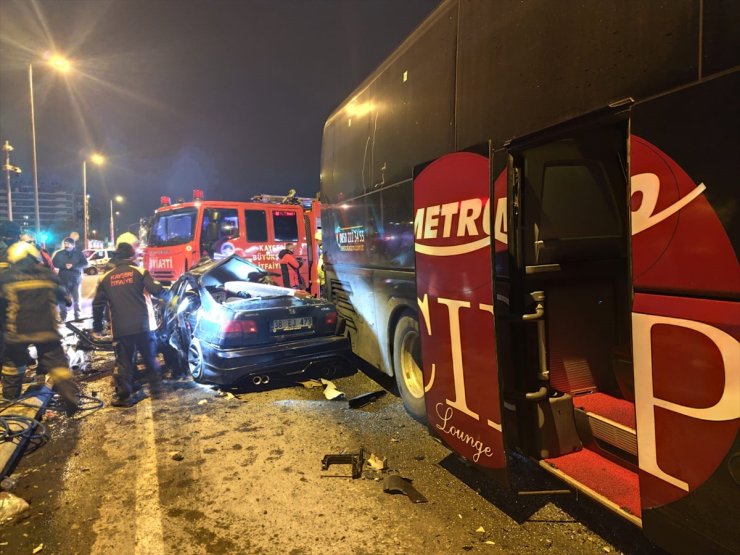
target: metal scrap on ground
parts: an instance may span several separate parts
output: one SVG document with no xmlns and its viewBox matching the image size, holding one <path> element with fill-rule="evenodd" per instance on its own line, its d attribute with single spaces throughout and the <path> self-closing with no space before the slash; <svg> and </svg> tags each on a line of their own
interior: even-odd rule
<svg viewBox="0 0 740 555">
<path fill-rule="evenodd" d="M 365 393 L 352 398 L 348 400 L 349 408 L 359 408 L 380 398 L 386 394 L 386 390 L 380 390 L 372 392 Z"/>
<path fill-rule="evenodd" d="M 322 462 L 322 470 L 328 470 L 330 465 L 341 464 L 348 464 L 352 465 L 352 471 L 351 478 L 356 479 L 361 477 L 365 459 L 364 450 L 361 446 L 358 453 L 354 453 L 348 454 L 344 453 L 336 454 L 328 454 L 323 457 Z M 350 477 L 348 476 L 330 476 L 322 475 L 322 477 Z"/>
<path fill-rule="evenodd" d="M 401 493 L 407 496 L 412 503 L 425 503 L 429 501 L 413 487 L 410 480 L 394 474 L 386 478 L 383 485 L 384 489 L 384 492 L 393 494 L 394 493 Z"/>
</svg>

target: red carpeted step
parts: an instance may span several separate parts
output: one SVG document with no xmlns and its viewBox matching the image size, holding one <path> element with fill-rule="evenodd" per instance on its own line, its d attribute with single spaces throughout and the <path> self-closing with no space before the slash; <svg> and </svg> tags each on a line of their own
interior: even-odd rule
<svg viewBox="0 0 740 555">
<path fill-rule="evenodd" d="M 637 517 L 641 516 L 638 475 L 617 464 L 606 459 L 594 452 L 587 449 L 551 459 L 545 459 L 545 461 L 576 481 L 584 485 L 623 509 Z"/>
<path fill-rule="evenodd" d="M 634 407 L 634 403 L 626 400 L 613 397 L 603 393 L 596 392 L 596 393 L 587 394 L 574 397 L 573 402 L 576 409 L 582 409 L 588 412 L 594 413 L 634 430 L 636 429 L 636 423 Z"/>
</svg>

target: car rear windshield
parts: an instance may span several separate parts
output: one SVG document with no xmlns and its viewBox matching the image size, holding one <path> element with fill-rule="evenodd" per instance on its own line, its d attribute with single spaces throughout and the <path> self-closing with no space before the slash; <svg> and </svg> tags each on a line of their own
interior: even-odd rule
<svg viewBox="0 0 740 555">
<path fill-rule="evenodd" d="M 197 213 L 196 208 L 185 208 L 163 212 L 156 215 L 151 229 L 148 244 L 151 246 L 166 246 L 182 244 L 192 241 L 194 236 Z"/>
</svg>

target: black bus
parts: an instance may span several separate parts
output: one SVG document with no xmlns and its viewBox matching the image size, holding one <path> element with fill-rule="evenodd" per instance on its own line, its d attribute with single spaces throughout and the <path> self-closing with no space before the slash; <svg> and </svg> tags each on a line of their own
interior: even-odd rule
<svg viewBox="0 0 740 555">
<path fill-rule="evenodd" d="M 716 0 L 552 2 L 541 0 L 519 2 L 450 0 L 442 3 L 327 119 L 323 137 L 321 173 L 326 280 L 329 296 L 344 316 L 355 354 L 395 378 L 406 408 L 453 450 L 494 474 L 505 474 L 507 451 L 516 451 L 640 527 L 656 543 L 676 553 L 740 552 L 740 533 L 734 516 L 740 504 L 740 268 L 737 257 L 739 209 L 740 3 Z"/>
</svg>

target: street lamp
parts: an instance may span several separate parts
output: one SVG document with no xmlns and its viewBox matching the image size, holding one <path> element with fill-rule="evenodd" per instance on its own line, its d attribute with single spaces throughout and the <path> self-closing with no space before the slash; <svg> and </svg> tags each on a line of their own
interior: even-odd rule
<svg viewBox="0 0 740 555">
<path fill-rule="evenodd" d="M 121 203 L 125 200 L 121 195 L 117 195 L 110 199 L 110 241 L 112 245 L 115 245 L 114 228 L 114 214 L 113 205 L 114 199 L 117 203 Z"/>
<path fill-rule="evenodd" d="M 86 168 L 88 159 L 84 159 L 82 167 L 83 185 L 83 248 L 88 248 L 88 238 L 89 216 L 88 202 L 89 202 L 87 191 L 87 173 Z M 105 157 L 98 153 L 94 153 L 89 157 L 89 161 L 98 166 L 102 165 L 105 161 Z"/>
<path fill-rule="evenodd" d="M 36 235 L 40 233 L 39 195 L 38 184 L 38 172 L 37 159 L 36 134 L 34 97 L 33 84 L 33 63 L 29 63 L 28 73 L 29 79 L 30 104 L 31 114 L 32 138 L 32 152 L 34 185 L 34 202 L 36 226 Z M 55 54 L 48 58 L 49 65 L 62 73 L 66 73 L 70 71 L 71 67 L 71 63 L 64 57 Z"/>
<path fill-rule="evenodd" d="M 14 150 L 7 139 L 1 149 L 5 154 L 5 163 L 2 167 L 6 174 L 6 190 L 8 210 L 8 220 L 13 222 L 12 201 L 12 196 L 10 174 L 12 172 L 17 174 L 21 174 L 21 168 L 10 164 L 10 153 Z"/>
</svg>

